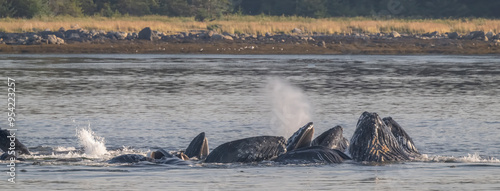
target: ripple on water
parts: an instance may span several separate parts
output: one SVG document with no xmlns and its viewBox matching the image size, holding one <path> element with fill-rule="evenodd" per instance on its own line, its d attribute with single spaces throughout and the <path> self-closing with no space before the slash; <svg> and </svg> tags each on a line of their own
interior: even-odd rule
<svg viewBox="0 0 500 191">
<path fill-rule="evenodd" d="M 354 190 L 428 190 L 473 189 L 498 190 L 500 175 L 497 169 L 500 145 L 498 138 L 500 113 L 498 56 L 344 56 L 314 55 L 308 56 L 286 55 L 87 55 L 10 55 L 0 58 L 0 76 L 15 77 L 19 94 L 18 138 L 32 150 L 34 155 L 19 163 L 19 182 L 14 188 L 29 190 L 77 189 L 118 189 L 126 186 L 131 190 L 148 188 L 152 189 L 225 190 L 321 190 L 345 189 Z M 186 167 L 177 167 L 147 163 L 132 165 L 109 165 L 105 161 L 121 154 L 146 154 L 154 149 L 180 150 L 185 149 L 193 137 L 205 131 L 211 148 L 232 140 L 259 135 L 276 135 L 271 126 L 273 108 L 265 92 L 267 81 L 271 76 L 284 79 L 301 91 L 310 103 L 310 115 L 318 133 L 341 124 L 348 139 L 352 134 L 359 116 L 363 111 L 377 112 L 382 116 L 391 116 L 400 123 L 411 136 L 420 151 L 429 155 L 422 161 L 376 165 L 366 165 L 349 162 L 337 165 L 277 165 L 272 162 L 246 165 L 238 164 L 197 164 Z M 84 127 L 91 123 L 93 135 L 83 139 L 89 144 L 81 143 L 75 133 L 75 127 Z M 100 153 L 94 157 L 87 151 L 100 145 Z M 95 138 L 94 134 L 106 139 L 105 145 Z M 1 124 L 7 124 L 5 117 L 0 119 Z M 2 190 L 9 185 L 0 184 Z"/>
</svg>

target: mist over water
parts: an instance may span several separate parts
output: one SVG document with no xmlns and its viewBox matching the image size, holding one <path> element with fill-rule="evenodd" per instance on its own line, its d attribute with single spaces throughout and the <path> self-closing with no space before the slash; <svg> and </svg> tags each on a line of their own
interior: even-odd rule
<svg viewBox="0 0 500 191">
<path fill-rule="evenodd" d="M 267 99 L 271 102 L 272 106 L 271 127 L 273 132 L 277 135 L 288 137 L 292 135 L 296 130 L 312 120 L 311 109 L 311 105 L 303 91 L 297 87 L 294 86 L 285 80 L 277 78 L 269 78 L 267 84 L 266 89 Z"/>
<path fill-rule="evenodd" d="M 78 138 L 79 143 L 83 148 L 86 156 L 89 157 L 98 158 L 108 153 L 108 152 L 105 145 L 104 137 L 99 137 L 90 129 L 90 123 L 88 127 L 78 127 L 76 130 L 76 135 Z"/>
</svg>

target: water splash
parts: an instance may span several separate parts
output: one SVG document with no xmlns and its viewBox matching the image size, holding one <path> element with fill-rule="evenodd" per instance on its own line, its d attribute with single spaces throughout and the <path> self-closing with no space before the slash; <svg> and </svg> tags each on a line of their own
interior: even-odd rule
<svg viewBox="0 0 500 191">
<path fill-rule="evenodd" d="M 311 106 L 306 96 L 303 91 L 284 80 L 276 78 L 269 78 L 267 84 L 266 91 L 268 99 L 272 102 L 272 110 L 271 127 L 275 134 L 288 137 L 299 128 L 311 121 Z"/>
<path fill-rule="evenodd" d="M 89 123 L 88 127 L 84 128 L 77 128 L 76 131 L 76 136 L 78 137 L 80 146 L 84 148 L 85 155 L 88 157 L 98 158 L 108 153 L 108 151 L 106 150 L 104 138 L 102 137 L 97 136 L 91 129 Z"/>
</svg>

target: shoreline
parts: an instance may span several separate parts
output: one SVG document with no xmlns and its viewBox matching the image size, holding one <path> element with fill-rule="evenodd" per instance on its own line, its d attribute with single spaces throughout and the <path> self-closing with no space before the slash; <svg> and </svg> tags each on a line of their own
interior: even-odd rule
<svg viewBox="0 0 500 191">
<path fill-rule="evenodd" d="M 368 55 L 410 55 L 414 54 L 427 55 L 443 54 L 444 55 L 477 55 L 500 54 L 500 46 L 487 42 L 445 42 L 445 44 L 437 45 L 433 42 L 426 40 L 415 40 L 411 43 L 401 42 L 358 42 L 326 45 L 326 48 L 312 44 L 262 44 L 240 43 L 176 43 L 154 42 L 111 42 L 95 44 L 89 43 L 75 43 L 60 45 L 49 44 L 35 45 L 0 45 L 0 54 L 308 54 L 312 55 L 317 54 L 347 55 L 351 54 Z"/>
<path fill-rule="evenodd" d="M 500 54 L 500 34 L 494 34 L 477 31 L 462 35 L 455 33 L 448 34 L 430 33 L 419 35 L 400 34 L 396 32 L 388 33 L 366 34 L 314 35 L 302 34 L 296 31 L 292 34 L 274 34 L 257 35 L 217 33 L 213 31 L 196 31 L 169 35 L 152 30 L 148 27 L 137 33 L 90 31 L 82 29 L 72 30 L 61 30 L 56 32 L 46 31 L 35 33 L 0 33 L 0 54 L 97 54 L 101 53 L 118 54 L 332 54 L 343 55 L 354 54 L 381 55 L 390 54 L 394 55 L 431 54 L 458 55 L 475 55 Z"/>
</svg>

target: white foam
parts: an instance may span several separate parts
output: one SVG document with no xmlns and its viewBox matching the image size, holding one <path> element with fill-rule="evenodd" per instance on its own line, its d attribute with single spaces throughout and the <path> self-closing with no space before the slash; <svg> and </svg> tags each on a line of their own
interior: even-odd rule
<svg viewBox="0 0 500 191">
<path fill-rule="evenodd" d="M 421 160 L 425 162 L 448 162 L 467 163 L 500 163 L 500 160 L 496 158 L 492 157 L 485 158 L 481 157 L 478 153 L 470 154 L 468 152 L 467 156 L 458 157 L 450 156 L 429 156 L 424 154 L 420 159 Z"/>
<path fill-rule="evenodd" d="M 292 85 L 286 81 L 281 79 L 276 78 L 272 78 L 268 80 L 266 90 L 268 99 L 272 102 L 272 109 L 271 128 L 276 134 L 288 137 L 289 136 L 298 129 L 307 123 L 311 121 L 311 107 L 309 102 L 305 94 L 298 88 Z"/>
<path fill-rule="evenodd" d="M 75 150 L 71 150 L 72 147 L 62 147 L 60 148 L 67 149 L 66 151 L 57 151 L 61 153 L 56 153 L 52 152 L 51 154 L 40 154 L 37 152 L 32 152 L 33 155 L 27 156 L 26 155 L 25 159 L 43 161 L 47 159 L 71 159 L 85 158 L 90 159 L 93 161 L 105 161 L 117 156 L 125 154 L 136 154 L 148 156 L 146 154 L 151 152 L 151 150 L 136 150 L 128 147 L 124 147 L 121 149 L 107 151 L 107 153 L 98 157 L 84 153 L 81 152 L 76 149 Z M 54 151 L 56 151 L 58 147 L 54 147 Z M 51 163 L 55 163 L 52 160 Z"/>
<path fill-rule="evenodd" d="M 71 151 L 75 151 L 77 149 L 74 147 L 66 147 L 58 146 L 54 148 L 54 151 L 61 152 Z"/>
<path fill-rule="evenodd" d="M 475 154 L 468 154 L 468 156 L 464 156 L 457 159 L 462 162 L 473 163 L 500 163 L 500 160 L 493 157 L 491 157 L 487 159 L 481 157 L 478 153 L 473 153 Z"/>
<path fill-rule="evenodd" d="M 85 153 L 84 153 L 86 157 L 97 158 L 99 158 L 108 153 L 105 146 L 105 142 L 103 137 L 100 137 L 95 134 L 91 129 L 89 123 L 88 127 L 84 128 L 77 128 L 76 131 L 76 136 L 78 137 L 80 146 L 82 146 L 84 150 Z"/>
<path fill-rule="evenodd" d="M 122 148 L 121 149 L 108 151 L 108 154 L 112 157 L 121 155 L 126 154 L 137 154 L 141 155 L 150 156 L 151 150 L 137 150 L 130 147 L 122 146 Z"/>
</svg>

